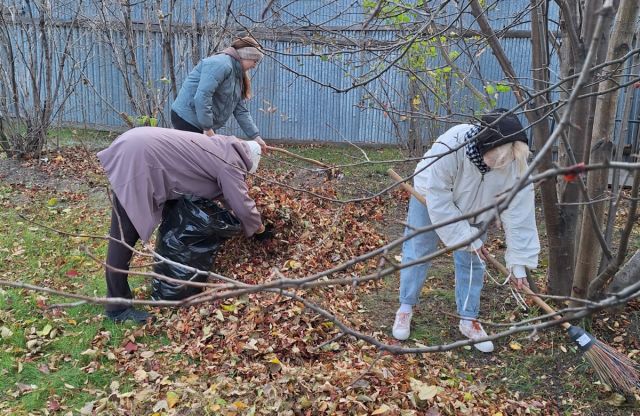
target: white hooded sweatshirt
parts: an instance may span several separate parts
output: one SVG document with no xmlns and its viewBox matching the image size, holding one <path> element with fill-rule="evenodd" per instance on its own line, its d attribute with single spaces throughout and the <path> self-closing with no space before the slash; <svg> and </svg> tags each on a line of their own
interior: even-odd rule
<svg viewBox="0 0 640 416">
<path fill-rule="evenodd" d="M 488 206 L 494 206 L 497 197 L 514 186 L 519 176 L 515 160 L 503 168 L 491 170 L 483 175 L 467 156 L 465 150 L 465 135 L 474 125 L 462 124 L 452 128 L 439 137 L 433 145 L 425 154 L 423 159 L 416 167 L 414 181 L 415 189 L 426 198 L 429 215 L 433 225 L 441 223 Z M 535 218 L 534 193 L 533 185 L 529 184 L 519 192 L 500 216 L 505 232 L 507 248 L 505 258 L 508 270 L 513 270 L 518 278 L 523 266 L 533 269 L 537 267 L 540 248 Z M 465 219 L 436 229 L 436 233 L 445 245 L 450 246 L 469 240 L 476 234 L 481 224 L 491 220 L 496 210 L 489 210 L 472 218 Z M 473 243 L 474 248 L 478 248 L 479 244 Z"/>
</svg>

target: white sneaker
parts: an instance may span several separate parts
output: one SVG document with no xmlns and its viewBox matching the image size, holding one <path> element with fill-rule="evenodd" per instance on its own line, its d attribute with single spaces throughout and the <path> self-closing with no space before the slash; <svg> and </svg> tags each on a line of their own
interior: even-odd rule
<svg viewBox="0 0 640 416">
<path fill-rule="evenodd" d="M 459 328 L 462 334 L 471 340 L 487 337 L 487 334 L 484 330 L 481 325 L 478 321 L 474 320 L 461 319 L 459 324 Z M 475 348 L 484 353 L 489 353 L 494 351 L 494 344 L 490 341 L 486 341 L 474 344 L 473 344 Z"/>
<path fill-rule="evenodd" d="M 392 332 L 394 338 L 398 340 L 405 340 L 409 338 L 410 332 L 410 327 L 412 316 L 412 312 L 396 312 L 396 314 Z"/>
</svg>

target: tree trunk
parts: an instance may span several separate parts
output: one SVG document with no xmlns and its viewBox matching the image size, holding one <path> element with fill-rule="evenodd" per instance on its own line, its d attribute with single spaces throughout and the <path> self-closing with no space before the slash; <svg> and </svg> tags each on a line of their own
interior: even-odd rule
<svg viewBox="0 0 640 416">
<path fill-rule="evenodd" d="M 616 169 L 612 171 L 611 190 L 612 198 L 607 209 L 607 221 L 604 234 L 605 240 L 610 245 L 613 239 L 613 234 L 619 206 L 622 199 L 621 192 L 627 181 L 631 176 L 631 172 Z M 613 161 L 623 161 L 624 157 L 624 148 L 630 129 L 630 125 L 629 121 L 634 108 L 635 87 L 631 86 L 626 88 L 622 110 L 623 114 L 617 142 L 613 157 Z M 625 78 L 629 79 L 630 74 L 639 61 L 637 54 L 631 61 L 627 68 L 628 72 Z M 610 263 L 602 253 L 598 273 L 602 273 Z M 637 37 L 634 37 L 633 48 L 636 48 Z"/>
<path fill-rule="evenodd" d="M 640 281 L 640 250 L 638 250 L 614 277 L 612 281 L 605 291 L 609 293 L 617 293 L 631 285 Z"/>
<path fill-rule="evenodd" d="M 560 280 L 556 276 L 571 276 L 572 269 L 565 266 L 573 263 L 572 252 L 567 252 L 565 242 L 561 232 L 564 228 L 560 210 L 558 208 L 558 203 L 556 187 L 556 180 L 547 180 L 540 184 L 545 225 L 547 232 L 548 254 L 549 258 L 548 265 L 548 277 L 554 277 L 548 282 Z M 532 59 L 534 91 L 542 91 L 548 87 L 549 78 L 546 22 L 538 7 L 532 7 L 531 12 L 532 40 Z M 543 147 L 550 135 L 550 127 L 548 122 L 541 122 L 534 125 L 532 130 L 534 148 L 538 149 Z M 548 94 L 537 98 L 534 104 L 537 119 L 544 117 L 548 106 L 549 99 Z M 552 169 L 552 154 L 548 153 L 545 158 L 541 160 L 539 167 L 541 171 Z M 536 0 L 532 0 L 532 5 L 537 6 Z M 554 286 L 553 291 L 558 290 Z"/>
<path fill-rule="evenodd" d="M 598 161 L 605 161 L 610 159 L 613 146 L 612 137 L 615 125 L 616 106 L 619 95 L 618 78 L 624 66 L 619 64 L 611 70 L 608 79 L 598 85 L 601 95 L 597 96 L 593 133 L 591 138 L 592 148 L 592 155 L 597 155 Z M 594 224 L 589 215 L 583 215 L 575 276 L 572 292 L 572 297 L 586 298 L 588 285 L 596 277 L 601 247 L 596 234 L 601 232 L 605 205 L 604 201 L 593 203 L 597 224 Z M 606 59 L 610 61 L 621 57 L 629 51 L 635 30 L 637 17 L 640 6 L 637 0 L 624 0 L 620 3 L 613 28 Z M 587 189 L 589 197 L 598 199 L 607 191 L 609 169 L 591 171 L 587 177 Z M 604 92 L 612 88 L 613 92 Z"/>
</svg>

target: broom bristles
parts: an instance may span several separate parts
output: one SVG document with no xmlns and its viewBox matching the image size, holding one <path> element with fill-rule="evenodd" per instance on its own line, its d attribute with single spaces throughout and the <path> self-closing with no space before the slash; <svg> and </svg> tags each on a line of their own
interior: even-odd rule
<svg viewBox="0 0 640 416">
<path fill-rule="evenodd" d="M 631 395 L 640 389 L 640 373 L 638 370 L 638 365 L 625 355 L 619 352 L 603 342 L 596 340 L 594 344 L 584 353 L 585 358 L 595 370 L 602 382 L 610 386 L 613 390 Z"/>
</svg>

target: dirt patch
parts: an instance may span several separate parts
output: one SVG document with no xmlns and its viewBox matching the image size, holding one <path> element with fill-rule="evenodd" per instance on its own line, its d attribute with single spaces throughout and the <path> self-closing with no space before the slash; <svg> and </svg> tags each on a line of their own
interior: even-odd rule
<svg viewBox="0 0 640 416">
<path fill-rule="evenodd" d="M 27 188 L 34 188 L 51 190 L 52 195 L 83 193 L 87 195 L 91 206 L 102 207 L 109 204 L 106 189 L 107 182 L 94 152 L 90 152 L 83 148 L 65 148 L 45 154 L 41 159 L 32 159 L 23 161 L 0 156 L 0 183 L 23 186 Z M 15 201 L 16 204 L 27 203 L 27 199 Z M 22 195 L 17 198 L 27 198 Z"/>
<path fill-rule="evenodd" d="M 22 162 L 12 159 L 0 158 L 0 181 L 9 184 L 20 184 L 29 187 L 37 186 L 47 188 L 58 189 L 70 191 L 79 191 L 83 182 L 66 178 L 53 177 L 42 171 L 27 166 Z"/>
</svg>

